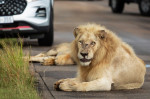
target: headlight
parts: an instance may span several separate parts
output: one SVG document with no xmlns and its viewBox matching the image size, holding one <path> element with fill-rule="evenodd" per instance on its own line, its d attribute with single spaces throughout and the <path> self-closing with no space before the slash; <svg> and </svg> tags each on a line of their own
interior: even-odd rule
<svg viewBox="0 0 150 99">
<path fill-rule="evenodd" d="M 27 0 L 27 2 L 31 2 L 38 1 L 40 0 Z"/>
</svg>

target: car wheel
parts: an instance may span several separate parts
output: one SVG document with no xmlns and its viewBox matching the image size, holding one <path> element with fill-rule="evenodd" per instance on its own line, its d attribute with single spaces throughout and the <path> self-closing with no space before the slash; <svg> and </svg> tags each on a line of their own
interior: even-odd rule
<svg viewBox="0 0 150 99">
<path fill-rule="evenodd" d="M 111 3 L 111 8 L 113 13 L 122 13 L 124 8 L 124 0 L 112 0 L 110 1 Z"/>
<path fill-rule="evenodd" d="M 40 39 L 42 38 L 38 39 L 38 44 L 41 46 L 51 46 L 53 43 L 53 7 L 51 6 L 50 16 L 49 25 L 48 31 L 45 33 L 44 38 Z"/>
<path fill-rule="evenodd" d="M 142 15 L 146 16 L 150 16 L 150 0 L 140 0 L 139 3 L 139 9 Z"/>
</svg>

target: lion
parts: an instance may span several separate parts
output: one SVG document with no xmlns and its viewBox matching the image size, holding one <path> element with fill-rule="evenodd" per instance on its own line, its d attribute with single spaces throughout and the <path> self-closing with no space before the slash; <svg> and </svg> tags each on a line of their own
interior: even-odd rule
<svg viewBox="0 0 150 99">
<path fill-rule="evenodd" d="M 63 43 L 52 47 L 51 50 L 47 51 L 48 52 L 41 53 L 35 56 L 25 57 L 25 59 L 31 62 L 39 62 L 43 65 L 46 66 L 61 65 L 61 66 L 66 65 L 74 65 L 75 63 L 71 56 L 71 43 Z"/>
<path fill-rule="evenodd" d="M 103 26 L 95 24 L 88 24 L 84 25 L 80 25 L 76 28 L 74 30 L 74 34 L 75 38 L 69 46 L 70 46 L 70 56 L 75 63 L 77 63 L 78 69 L 76 78 L 72 78 L 62 79 L 56 82 L 55 81 L 54 88 L 56 90 L 69 91 L 101 91 L 120 90 L 133 89 L 140 88 L 143 84 L 146 70 L 145 66 L 144 61 L 137 57 L 134 51 L 128 44 L 124 42 L 114 33 Z"/>
</svg>

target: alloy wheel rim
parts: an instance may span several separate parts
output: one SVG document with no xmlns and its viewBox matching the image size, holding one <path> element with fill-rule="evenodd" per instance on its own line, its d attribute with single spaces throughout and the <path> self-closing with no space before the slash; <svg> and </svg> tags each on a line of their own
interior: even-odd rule
<svg viewBox="0 0 150 99">
<path fill-rule="evenodd" d="M 141 3 L 141 8 L 143 12 L 148 12 L 150 9 L 150 4 L 149 0 L 142 0 Z"/>
<path fill-rule="evenodd" d="M 116 0 L 112 0 L 112 8 L 116 8 L 117 2 Z"/>
</svg>

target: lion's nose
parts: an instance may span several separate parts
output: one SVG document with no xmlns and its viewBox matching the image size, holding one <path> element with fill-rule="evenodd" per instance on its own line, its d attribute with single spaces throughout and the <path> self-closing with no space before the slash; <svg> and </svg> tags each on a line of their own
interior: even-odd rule
<svg viewBox="0 0 150 99">
<path fill-rule="evenodd" d="M 79 53 L 84 57 L 88 55 L 88 53 L 87 53 Z"/>
</svg>

